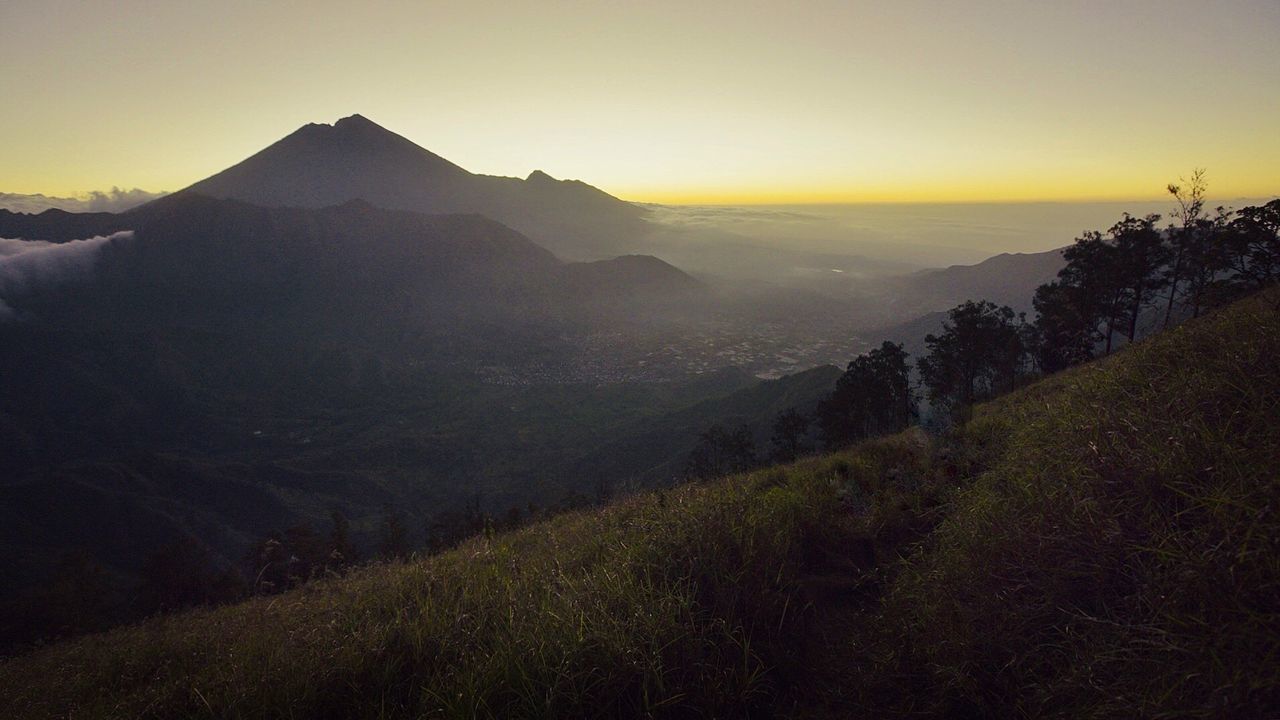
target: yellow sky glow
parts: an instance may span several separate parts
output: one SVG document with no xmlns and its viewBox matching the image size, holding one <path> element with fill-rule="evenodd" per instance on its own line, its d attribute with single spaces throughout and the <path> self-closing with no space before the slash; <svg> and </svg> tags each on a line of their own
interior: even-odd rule
<svg viewBox="0 0 1280 720">
<path fill-rule="evenodd" d="M 75 3 L 11 0 L 0 6 L 0 97 L 21 99 L 0 116 L 0 191 L 62 195 L 117 186 L 173 191 L 227 167 L 307 122 L 330 122 L 356 111 L 475 172 L 522 176 L 535 169 L 585 181 L 630 200 L 675 203 L 942 202 L 1158 198 L 1165 184 L 1197 167 L 1207 167 L 1215 197 L 1260 197 L 1280 194 L 1280 5 L 1271 0 L 1025 3 L 847 2 L 757 3 L 383 2 L 360 6 L 347 3 Z"/>
</svg>

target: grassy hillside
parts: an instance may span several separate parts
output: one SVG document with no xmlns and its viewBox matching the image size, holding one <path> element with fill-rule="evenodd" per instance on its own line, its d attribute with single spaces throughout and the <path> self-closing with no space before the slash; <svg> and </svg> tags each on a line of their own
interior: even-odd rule
<svg viewBox="0 0 1280 720">
<path fill-rule="evenodd" d="M 914 640 L 904 665 L 939 668 L 926 681 L 950 708 L 1070 717 L 1175 716 L 1226 717 L 1273 716 L 1280 701 L 1280 517 L 1280 296 L 1275 291 L 1163 334 L 1104 361 L 1064 373 L 982 407 L 956 440 L 957 453 L 974 458 L 980 472 L 950 500 L 949 517 L 904 567 L 886 600 L 884 617 L 894 634 Z"/>
<path fill-rule="evenodd" d="M 1280 478 L 1280 294 L 1258 297 L 980 407 L 953 436 L 931 440 L 916 431 L 859 445 L 842 453 L 708 484 L 639 496 L 598 511 L 566 515 L 513 533 L 478 538 L 453 552 L 405 564 L 373 566 L 277 597 L 169 617 L 47 648 L 0 663 L 0 717 L 80 717 L 735 717 L 781 713 L 812 717 L 1269 717 L 1280 704 Z"/>
</svg>

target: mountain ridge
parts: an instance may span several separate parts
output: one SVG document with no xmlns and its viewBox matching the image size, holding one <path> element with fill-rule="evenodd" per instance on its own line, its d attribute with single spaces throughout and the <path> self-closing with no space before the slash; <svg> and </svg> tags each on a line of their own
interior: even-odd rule
<svg viewBox="0 0 1280 720">
<path fill-rule="evenodd" d="M 578 260 L 597 259 L 625 253 L 645 231 L 644 210 L 582 182 L 558 180 L 537 169 L 525 179 L 475 174 L 360 115 L 351 115 L 331 125 L 311 122 L 229 168 L 190 185 L 187 190 L 217 198 L 238 199 L 266 206 L 322 207 L 360 198 L 384 208 L 429 213 L 479 213 L 519 230 L 561 257 Z"/>
</svg>

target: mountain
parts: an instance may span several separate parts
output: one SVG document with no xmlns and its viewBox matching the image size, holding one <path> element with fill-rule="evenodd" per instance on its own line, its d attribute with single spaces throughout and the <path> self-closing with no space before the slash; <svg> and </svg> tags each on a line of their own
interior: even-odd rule
<svg viewBox="0 0 1280 720">
<path fill-rule="evenodd" d="M 61 242 L 98 236 L 103 236 L 130 229 L 135 223 L 122 214 L 105 212 L 79 213 L 56 209 L 47 209 L 37 213 L 14 212 L 0 208 L 0 238 L 13 238 Z"/>
<path fill-rule="evenodd" d="M 34 216 L 0 211 L 0 236 L 63 243 L 71 239 L 131 232 L 130 240 L 109 243 L 96 263 L 93 282 L 74 290 L 59 286 L 56 293 L 29 292 L 8 301 L 49 318 L 63 310 L 74 314 L 93 313 L 118 323 L 131 314 L 120 312 L 123 304 L 132 304 L 140 322 L 153 322 L 163 315 L 231 310 L 279 325 L 287 319 L 310 314 L 305 323 L 365 325 L 371 316 L 393 325 L 406 321 L 464 330 L 483 317 L 490 323 L 582 322 L 597 308 L 615 305 L 644 311 L 646 303 L 669 305 L 676 299 L 707 295 L 703 284 L 654 257 L 633 255 L 586 263 L 565 263 L 522 234 L 479 214 L 428 214 L 382 209 L 360 199 L 320 208 L 267 207 L 236 200 L 218 200 L 187 189 L 123 214 L 75 214 L 52 209 Z M 269 303 L 272 312 L 262 313 L 261 303 Z"/>
<path fill-rule="evenodd" d="M 565 259 L 592 260 L 624 254 L 645 230 L 644 210 L 581 182 L 557 180 L 538 170 L 523 179 L 473 174 L 361 116 L 354 115 L 330 124 L 309 124 L 232 167 L 189 186 L 188 191 L 216 198 L 241 200 L 259 205 L 318 208 L 360 199 L 385 208 L 430 213 L 476 213 L 504 223 Z"/>
<path fill-rule="evenodd" d="M 362 200 L 316 209 L 260 206 L 183 191 L 122 214 L 74 214 L 51 210 L 34 216 L 0 211 L 0 237 L 65 241 L 132 231 L 132 241 L 112 241 L 94 270 L 95 284 L 77 288 L 58 283 L 40 298 L 17 282 L 23 297 L 11 297 L 0 276 L 0 301 L 53 317 L 59 307 L 74 316 L 78 302 L 100 318 L 124 319 L 118 308 L 130 302 L 142 309 L 138 318 L 183 312 L 232 310 L 264 327 L 272 321 L 288 338 L 307 328 L 332 327 L 341 322 L 353 332 L 398 328 L 413 333 L 435 327 L 433 358 L 451 357 L 455 365 L 488 368 L 504 382 L 525 382 L 511 363 L 536 367 L 539 380 L 661 379 L 689 371 L 702 372 L 732 361 L 759 373 L 779 374 L 822 364 L 847 362 L 847 349 L 855 346 L 848 303 L 805 290 L 759 282 L 731 282 L 709 277 L 696 278 L 653 256 L 627 255 L 583 263 L 561 262 L 523 235 L 478 215 L 429 216 L 406 211 L 382 210 Z M 90 300 L 85 293 L 105 291 L 114 286 L 115 298 Z M 475 242 L 485 235 L 507 238 L 503 247 Z M 147 294 L 163 290 L 186 295 L 163 301 Z M 271 306 L 272 312 L 252 311 L 253 303 Z M 508 332 L 509 341 L 490 343 L 501 332 Z"/>
<path fill-rule="evenodd" d="M 1065 264 L 1061 249 L 1037 253 L 1002 253 L 974 265 L 957 265 L 942 269 L 921 271 L 912 275 L 908 294 L 949 308 L 966 300 L 985 299 L 1000 305 L 1009 305 L 1018 310 L 1030 310 L 1030 301 L 1037 287 L 1056 278 L 1057 273 Z"/>
<path fill-rule="evenodd" d="M 378 716 L 587 717 L 1190 717 L 1271 718 L 1280 698 L 1280 677 L 1273 659 L 1279 626 L 1273 609 L 1280 590 L 1276 466 L 1280 453 L 1280 307 L 1275 289 L 977 407 L 970 420 L 939 439 L 915 429 L 786 466 L 629 497 L 602 509 L 573 512 L 506 533 L 487 529 L 455 550 L 403 562 L 377 563 L 284 594 L 157 618 L 101 635 L 52 644 L 0 663 L 0 715 L 8 717 Z M 48 603 L 68 601 L 80 583 L 50 594 Z"/>
<path fill-rule="evenodd" d="M 889 326 L 911 321 L 918 316 L 947 310 L 967 300 L 988 300 L 997 304 L 1010 306 L 1019 311 L 1031 311 L 1031 301 L 1037 287 L 1054 279 L 1065 263 L 1060 249 L 1039 253 L 1004 253 L 972 265 L 957 265 L 939 269 L 924 270 L 905 275 L 867 281 L 860 289 L 864 302 L 878 307 L 871 325 Z"/>
<path fill-rule="evenodd" d="M 35 321 L 71 327 L 156 329 L 168 325 L 224 331 L 270 333 L 277 344 L 370 336 L 375 331 L 453 333 L 462 326 L 536 324 L 546 315 L 545 291 L 562 265 L 552 254 L 506 226 L 477 215 L 429 215 L 380 209 L 360 200 L 322 209 L 268 208 L 181 192 L 118 216 L 54 216 L 77 228 L 85 222 L 101 223 L 96 231 L 126 227 L 132 236 L 115 238 L 101 248 L 91 275 L 79 284 L 44 287 L 27 283 L 5 296 L 5 302 Z M 68 233 L 56 227 L 45 235 L 64 236 Z M 70 253 L 75 244 L 60 246 Z"/>
<path fill-rule="evenodd" d="M 928 347 L 924 338 L 931 334 L 936 335 L 941 333 L 944 323 L 949 319 L 946 311 L 929 312 L 906 322 L 878 329 L 868 335 L 903 345 L 905 350 L 916 360 L 928 354 Z"/>
<path fill-rule="evenodd" d="M 704 285 L 679 269 L 666 262 L 652 256 L 642 255 L 625 255 L 605 260 L 570 264 L 564 269 L 563 280 L 577 291 L 592 294 L 605 289 L 635 292 L 640 291 L 657 294 L 680 293 L 700 289 Z"/>
</svg>

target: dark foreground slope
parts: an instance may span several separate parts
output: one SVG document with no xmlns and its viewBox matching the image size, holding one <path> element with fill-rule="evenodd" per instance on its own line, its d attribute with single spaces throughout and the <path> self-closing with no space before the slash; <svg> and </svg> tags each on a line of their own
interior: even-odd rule
<svg viewBox="0 0 1280 720">
<path fill-rule="evenodd" d="M 1280 295 L 1260 296 L 978 408 L 972 421 L 948 438 L 932 441 L 915 431 L 790 466 L 634 498 L 597 512 L 571 514 L 512 533 L 479 538 L 452 552 L 410 563 L 374 566 L 277 597 L 173 616 L 51 647 L 0 664 L 0 715 L 8 717 L 629 717 L 731 717 L 778 712 L 817 717 L 1269 717 L 1280 700 L 1276 652 L 1280 629 L 1280 483 Z"/>
</svg>

